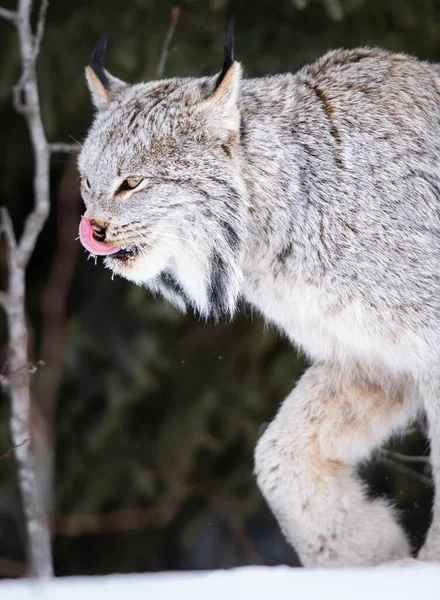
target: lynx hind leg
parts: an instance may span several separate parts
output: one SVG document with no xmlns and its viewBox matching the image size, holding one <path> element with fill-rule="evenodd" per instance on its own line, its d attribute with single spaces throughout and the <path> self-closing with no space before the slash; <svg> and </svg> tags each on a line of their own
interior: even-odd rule
<svg viewBox="0 0 440 600">
<path fill-rule="evenodd" d="M 408 558 L 410 551 L 409 544 L 390 506 L 382 499 L 367 499 L 363 485 L 356 476 L 355 467 L 394 432 L 402 428 L 416 416 L 417 408 L 402 383 L 388 390 L 353 376 L 345 376 L 328 365 L 317 365 L 308 369 L 296 387 L 284 402 L 275 418 L 258 442 L 255 454 L 255 469 L 258 485 L 275 515 L 286 538 L 295 548 L 304 566 L 350 566 L 375 565 L 388 561 Z"/>
<path fill-rule="evenodd" d="M 433 371 L 428 381 L 421 383 L 421 394 L 428 419 L 430 446 L 430 459 L 435 489 L 432 517 L 432 521 L 425 541 L 418 555 L 418 559 L 426 561 L 436 561 L 440 562 L 440 388 L 439 384 L 440 376 Z"/>
</svg>

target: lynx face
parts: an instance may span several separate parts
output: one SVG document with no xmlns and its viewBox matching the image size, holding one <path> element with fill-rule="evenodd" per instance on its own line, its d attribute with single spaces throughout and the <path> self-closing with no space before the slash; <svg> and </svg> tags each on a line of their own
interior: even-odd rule
<svg viewBox="0 0 440 600">
<path fill-rule="evenodd" d="M 240 117 L 236 103 L 240 76 L 240 65 L 232 60 L 231 52 L 219 77 L 198 79 L 175 79 L 130 86 L 111 76 L 101 67 L 105 43 L 97 47 L 86 73 L 93 100 L 98 113 L 85 141 L 79 159 L 82 193 L 86 208 L 80 227 L 81 242 L 92 254 L 105 255 L 105 265 L 119 275 L 163 294 L 183 310 L 190 305 L 204 315 L 218 316 L 224 312 L 233 313 L 240 289 L 240 269 L 241 251 L 246 233 L 246 193 L 239 166 L 240 149 L 238 143 Z"/>
</svg>

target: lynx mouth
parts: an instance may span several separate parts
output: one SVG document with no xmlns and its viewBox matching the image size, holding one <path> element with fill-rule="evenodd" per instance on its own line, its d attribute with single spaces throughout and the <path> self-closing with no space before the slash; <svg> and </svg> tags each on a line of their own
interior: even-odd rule
<svg viewBox="0 0 440 600">
<path fill-rule="evenodd" d="M 79 231 L 81 244 L 94 256 L 105 256 L 115 258 L 121 261 L 127 261 L 133 259 L 141 250 L 137 248 L 129 246 L 117 245 L 113 245 L 114 243 L 105 241 L 105 234 L 102 235 L 102 239 L 97 238 L 96 230 L 93 229 L 91 221 L 84 215 L 81 218 Z"/>
<path fill-rule="evenodd" d="M 112 254 L 109 256 L 113 259 L 117 258 L 116 259 L 120 260 L 127 261 L 134 258 L 135 256 L 139 254 L 139 250 L 138 249 L 127 247 L 129 248 L 123 248 Z"/>
</svg>

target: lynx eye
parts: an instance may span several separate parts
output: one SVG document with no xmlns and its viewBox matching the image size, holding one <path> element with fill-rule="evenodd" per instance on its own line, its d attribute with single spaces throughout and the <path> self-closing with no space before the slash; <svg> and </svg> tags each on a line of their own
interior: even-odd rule
<svg viewBox="0 0 440 600">
<path fill-rule="evenodd" d="M 129 188 L 132 189 L 136 188 L 141 182 L 144 179 L 140 177 L 130 177 L 126 179 L 126 182 Z"/>
<path fill-rule="evenodd" d="M 124 180 L 118 189 L 116 193 L 117 194 L 118 194 L 122 192 L 132 190 L 136 188 L 143 180 L 145 178 L 141 177 L 128 177 L 128 178 Z"/>
</svg>

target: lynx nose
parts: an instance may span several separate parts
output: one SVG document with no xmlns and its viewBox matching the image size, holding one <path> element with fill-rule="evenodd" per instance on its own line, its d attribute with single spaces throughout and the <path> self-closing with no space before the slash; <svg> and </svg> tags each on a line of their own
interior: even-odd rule
<svg viewBox="0 0 440 600">
<path fill-rule="evenodd" d="M 106 235 L 106 226 L 100 224 L 93 220 L 90 221 L 93 232 L 93 235 L 92 233 L 94 239 L 100 242 L 104 242 Z"/>
</svg>

